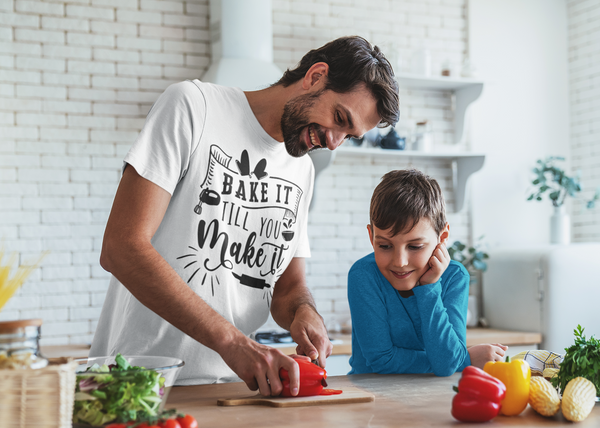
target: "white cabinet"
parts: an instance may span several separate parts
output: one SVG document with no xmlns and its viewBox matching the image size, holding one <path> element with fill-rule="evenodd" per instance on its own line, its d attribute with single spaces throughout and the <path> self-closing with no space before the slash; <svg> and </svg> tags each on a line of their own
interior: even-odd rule
<svg viewBox="0 0 600 428">
<path fill-rule="evenodd" d="M 319 174 L 332 163 L 336 152 L 359 156 L 373 155 L 378 156 L 393 156 L 415 158 L 447 159 L 452 162 L 453 176 L 453 188 L 455 195 L 455 212 L 461 211 L 464 205 L 466 186 L 466 182 L 470 175 L 482 168 L 485 159 L 485 155 L 469 152 L 455 152 L 449 153 L 433 152 L 429 153 L 405 150 L 386 150 L 379 148 L 348 147 L 342 146 L 334 152 L 324 149 L 309 153 L 315 166 L 315 181 Z M 407 74 L 401 74 L 395 77 L 401 87 L 432 90 L 452 91 L 455 97 L 454 141 L 457 145 L 464 137 L 464 129 L 465 117 L 468 106 L 480 96 L 483 88 L 483 81 L 471 79 L 444 77 L 429 77 Z"/>
</svg>

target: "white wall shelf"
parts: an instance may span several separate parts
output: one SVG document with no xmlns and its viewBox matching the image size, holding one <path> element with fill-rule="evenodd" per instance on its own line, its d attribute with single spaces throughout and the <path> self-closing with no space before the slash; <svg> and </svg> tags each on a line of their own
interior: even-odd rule
<svg viewBox="0 0 600 428">
<path fill-rule="evenodd" d="M 394 156 L 408 158 L 415 158 L 446 159 L 452 164 L 453 178 L 453 187 L 455 199 L 455 212 L 461 211 L 464 205 L 467 179 L 475 172 L 482 168 L 485 158 L 483 154 L 464 152 L 424 152 L 405 150 L 387 150 L 379 148 L 368 148 L 345 146 L 341 146 L 334 152 L 327 150 L 319 150 L 309 153 L 315 166 L 315 181 L 321 172 L 333 162 L 336 152 L 349 155 L 364 156 Z M 430 90 L 453 91 L 455 98 L 454 138 L 454 144 L 459 144 L 463 140 L 466 110 L 470 104 L 480 97 L 483 89 L 483 82 L 475 79 L 457 78 L 440 76 L 436 78 L 410 74 L 398 74 L 396 78 L 400 87 Z"/>
<path fill-rule="evenodd" d="M 400 87 L 430 90 L 452 91 L 455 96 L 454 137 L 454 143 L 457 144 L 462 141 L 464 134 L 464 128 L 466 113 L 467 109 L 471 103 L 478 99 L 482 92 L 483 88 L 483 82 L 475 79 L 446 77 L 442 76 L 430 77 L 411 74 L 400 74 L 395 77 Z"/>
<path fill-rule="evenodd" d="M 446 160 L 451 163 L 453 174 L 453 189 L 455 201 L 454 212 L 460 212 L 464 205 L 466 190 L 466 182 L 471 175 L 482 168 L 485 160 L 485 155 L 480 153 L 464 152 L 423 152 L 408 150 L 390 150 L 378 148 L 346 147 L 341 145 L 335 152 L 327 150 L 320 150 L 310 153 L 317 171 L 319 165 L 328 165 L 332 162 L 336 154 L 362 157 L 367 156 L 388 157 L 394 157 L 410 159 L 439 159 Z"/>
</svg>

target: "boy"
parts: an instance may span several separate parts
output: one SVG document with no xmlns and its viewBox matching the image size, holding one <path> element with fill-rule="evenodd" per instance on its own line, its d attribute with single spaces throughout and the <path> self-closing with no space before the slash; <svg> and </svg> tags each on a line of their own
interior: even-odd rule
<svg viewBox="0 0 600 428">
<path fill-rule="evenodd" d="M 507 347 L 499 344 L 466 347 L 466 320 L 468 300 L 469 274 L 461 264 L 451 260 L 445 245 L 449 234 L 449 226 L 445 217 L 445 204 L 439 185 L 435 180 L 416 170 L 400 170 L 387 173 L 373 193 L 370 209 L 370 223 L 367 228 L 374 252 L 355 263 L 349 272 L 348 293 L 353 327 L 352 340 L 351 374 L 366 373 L 433 373 L 439 376 L 448 376 L 471 364 L 482 368 L 486 361 L 502 361 Z"/>
</svg>

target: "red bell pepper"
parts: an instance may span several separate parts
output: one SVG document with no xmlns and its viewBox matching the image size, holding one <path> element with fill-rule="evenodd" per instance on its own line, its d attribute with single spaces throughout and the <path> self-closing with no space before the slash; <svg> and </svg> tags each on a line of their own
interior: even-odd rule
<svg viewBox="0 0 600 428">
<path fill-rule="evenodd" d="M 294 360 L 298 363 L 300 371 L 300 384 L 298 394 L 297 396 L 309 396 L 320 395 L 323 390 L 323 387 L 328 385 L 325 380 L 327 376 L 326 371 L 322 368 L 308 360 Z M 282 381 L 283 388 L 281 396 L 286 397 L 292 397 L 290 389 L 290 381 L 288 372 L 284 369 L 280 369 L 280 377 Z"/>
<path fill-rule="evenodd" d="M 462 375 L 457 388 L 453 388 L 458 392 L 454 397 L 452 403 L 452 416 L 456 419 L 462 422 L 485 422 L 491 420 L 499 414 L 501 407 L 501 403 L 506 395 L 506 387 L 501 381 L 493 377 L 477 367 L 469 366 L 463 370 Z"/>
</svg>

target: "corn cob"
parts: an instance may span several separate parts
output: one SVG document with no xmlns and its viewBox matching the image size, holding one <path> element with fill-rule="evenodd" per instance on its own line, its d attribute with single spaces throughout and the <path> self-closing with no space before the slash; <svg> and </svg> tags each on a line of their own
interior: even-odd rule
<svg viewBox="0 0 600 428">
<path fill-rule="evenodd" d="M 532 376 L 530 382 L 529 403 L 534 410 L 543 416 L 552 416 L 556 414 L 560 407 L 560 399 L 557 390 L 553 387 L 549 381 L 540 376 Z"/>
<path fill-rule="evenodd" d="M 575 422 L 583 421 L 591 412 L 595 404 L 596 388 L 592 382 L 582 377 L 578 377 L 569 381 L 563 393 L 562 400 L 562 411 L 565 418 L 570 421 Z"/>
</svg>

